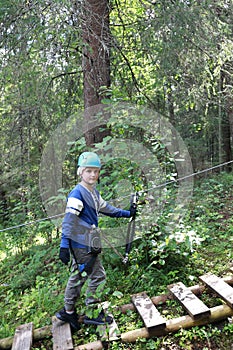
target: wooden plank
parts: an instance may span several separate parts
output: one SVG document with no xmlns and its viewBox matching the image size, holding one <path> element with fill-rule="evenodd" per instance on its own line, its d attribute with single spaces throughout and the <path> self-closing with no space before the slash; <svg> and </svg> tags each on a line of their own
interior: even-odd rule
<svg viewBox="0 0 233 350">
<path fill-rule="evenodd" d="M 161 315 L 145 292 L 141 293 L 139 293 L 132 296 L 132 302 L 142 318 L 145 325 L 148 330 L 156 328 L 165 328 L 166 326 L 166 321 Z"/>
<path fill-rule="evenodd" d="M 109 340 L 111 341 L 119 339 L 120 333 L 118 326 L 114 318 L 113 318 L 113 322 L 107 326 L 108 341 Z M 113 317 L 113 315 L 109 315 Z"/>
<path fill-rule="evenodd" d="M 102 341 L 111 341 L 118 340 L 120 336 L 120 332 L 118 326 L 116 322 L 113 317 L 113 320 L 112 324 L 100 325 L 96 328 L 99 333 Z M 114 316 L 113 315 L 108 313 L 108 315 L 112 317 Z"/>
<path fill-rule="evenodd" d="M 192 293 L 192 291 L 185 286 L 182 282 L 179 282 L 171 286 L 168 286 L 168 288 L 175 298 L 179 301 L 189 314 L 189 315 L 195 319 L 203 318 L 205 317 L 209 317 L 210 315 L 210 310 L 196 295 Z"/>
<path fill-rule="evenodd" d="M 70 326 L 69 323 L 65 323 L 59 320 L 54 316 L 52 317 L 52 321 L 53 327 L 52 325 L 53 343 L 53 350 L 72 350 L 73 348 L 73 344 Z"/>
<path fill-rule="evenodd" d="M 97 329 L 100 335 L 102 341 L 111 341 L 118 340 L 120 332 L 117 324 L 115 320 L 114 321 L 114 317 L 108 310 L 110 303 L 106 301 L 99 304 L 99 306 L 100 310 L 102 308 L 105 314 L 113 318 L 113 322 L 111 324 L 103 325 L 98 326 Z"/>
<path fill-rule="evenodd" d="M 232 308 L 233 308 L 233 288 L 224 281 L 224 280 L 213 274 L 206 274 L 198 278 L 204 283 L 221 298 Z"/>
<path fill-rule="evenodd" d="M 27 324 L 21 325 L 18 327 L 16 329 L 12 345 L 12 350 L 30 350 L 32 345 L 33 337 L 33 324 L 32 322 Z"/>
</svg>

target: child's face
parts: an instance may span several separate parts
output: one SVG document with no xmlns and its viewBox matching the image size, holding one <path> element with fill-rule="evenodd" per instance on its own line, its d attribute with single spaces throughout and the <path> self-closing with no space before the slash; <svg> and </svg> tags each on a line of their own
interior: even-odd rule
<svg viewBox="0 0 233 350">
<path fill-rule="evenodd" d="M 97 181 L 99 177 L 99 175 L 100 169 L 96 167 L 88 167 L 84 169 L 82 173 L 82 180 L 87 184 L 91 186 L 95 184 Z"/>
</svg>

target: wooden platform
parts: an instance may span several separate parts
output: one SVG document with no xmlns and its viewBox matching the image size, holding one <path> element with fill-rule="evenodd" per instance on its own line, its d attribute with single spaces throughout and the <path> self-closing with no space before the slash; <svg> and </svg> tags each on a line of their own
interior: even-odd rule
<svg viewBox="0 0 233 350">
<path fill-rule="evenodd" d="M 199 277 L 202 284 L 198 286 L 187 287 L 181 282 L 168 286 L 170 293 L 165 295 L 150 298 L 145 291 L 131 296 L 132 300 L 132 304 L 127 304 L 130 310 L 137 312 L 144 322 L 145 327 L 133 330 L 120 334 L 117 324 L 113 317 L 113 323 L 109 325 L 98 326 L 96 330 L 99 335 L 99 339 L 91 343 L 76 346 L 74 345 L 70 325 L 59 320 L 54 316 L 52 319 L 52 326 L 46 326 L 48 329 L 47 337 L 52 335 L 53 345 L 53 350 L 97 350 L 104 349 L 106 342 L 116 341 L 127 342 L 135 342 L 139 337 L 144 338 L 149 338 L 153 336 L 162 336 L 177 331 L 181 328 L 188 328 L 203 325 L 225 319 L 233 316 L 233 289 L 230 284 L 233 286 L 233 276 L 229 277 L 221 278 L 209 273 Z M 17 326 L 14 337 L 0 339 L 0 349 L 23 350 L 31 350 L 33 339 L 38 340 L 38 335 L 43 334 L 42 329 L 34 330 L 32 322 L 18 327 Z M 176 300 L 188 313 L 188 315 L 166 320 L 160 313 L 155 306 L 172 298 Z M 199 295 L 205 290 L 214 292 L 213 298 L 217 294 L 222 301 L 222 304 L 210 309 L 195 294 Z M 101 304 L 99 309 L 104 309 L 106 314 L 109 314 L 108 309 L 108 305 Z"/>
</svg>

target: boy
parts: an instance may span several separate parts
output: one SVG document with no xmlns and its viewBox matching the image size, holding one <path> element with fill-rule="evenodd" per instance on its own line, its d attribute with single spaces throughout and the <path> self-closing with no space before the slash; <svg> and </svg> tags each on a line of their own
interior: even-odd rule
<svg viewBox="0 0 233 350">
<path fill-rule="evenodd" d="M 63 263 L 67 265 L 70 259 L 70 251 L 72 254 L 72 273 L 68 281 L 65 292 L 65 304 L 63 309 L 56 313 L 56 317 L 62 321 L 70 323 L 73 329 L 77 330 L 80 328 L 78 320 L 78 316 L 75 310 L 75 305 L 76 301 L 80 296 L 81 289 L 88 277 L 89 278 L 88 291 L 87 290 L 86 306 L 97 302 L 94 296 L 96 290 L 99 285 L 105 281 L 106 276 L 104 268 L 100 260 L 99 255 L 101 248 L 98 226 L 98 215 L 101 213 L 113 217 L 123 217 L 128 218 L 136 215 L 136 209 L 132 205 L 129 210 L 124 210 L 112 206 L 103 199 L 95 187 L 97 181 L 98 181 L 101 164 L 100 160 L 97 154 L 92 152 L 84 152 L 79 156 L 77 173 L 81 177 L 81 181 L 69 194 L 67 200 L 66 213 L 62 225 L 62 234 L 59 257 Z M 98 325 L 112 322 L 112 317 L 104 315 L 102 310 L 96 318 L 84 317 L 84 323 Z"/>
</svg>

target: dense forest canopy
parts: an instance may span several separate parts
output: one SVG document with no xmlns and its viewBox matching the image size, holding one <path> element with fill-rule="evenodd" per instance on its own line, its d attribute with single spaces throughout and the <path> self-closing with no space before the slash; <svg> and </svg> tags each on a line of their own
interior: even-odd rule
<svg viewBox="0 0 233 350">
<path fill-rule="evenodd" d="M 144 106 L 166 117 L 180 134 L 189 151 L 195 172 L 216 164 L 232 161 L 232 153 L 233 109 L 232 111 L 233 38 L 233 2 L 226 0 L 184 1 L 180 0 L 148 1 L 78 1 L 5 1 L 1 2 L 0 14 L 1 32 L 1 47 L 0 51 L 1 69 L 0 79 L 1 93 L 1 131 L 0 140 L 2 152 L 1 163 L 1 227 L 4 228 L 41 218 L 46 216 L 41 200 L 38 179 L 41 158 L 46 142 L 59 125 L 70 117 L 96 103 L 113 104 L 122 101 L 126 101 L 136 106 Z M 44 222 L 31 229 L 22 228 L 18 233 L 4 232 L 5 238 L 1 248 L 16 242 L 20 245 L 22 237 L 28 240 L 33 230 L 43 232 L 46 236 L 50 227 L 48 222 Z M 85 147 L 85 140 L 81 139 L 71 150 L 71 155 L 64 167 L 67 179 L 74 178 L 74 159 Z M 109 125 L 115 134 L 126 133 L 120 126 L 128 123 L 126 119 L 115 116 Z M 110 133 L 106 132 L 101 136 L 98 142 Z"/>
</svg>

